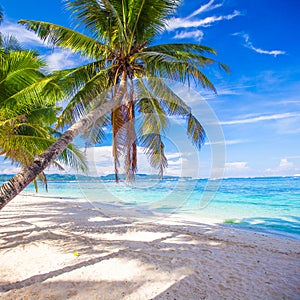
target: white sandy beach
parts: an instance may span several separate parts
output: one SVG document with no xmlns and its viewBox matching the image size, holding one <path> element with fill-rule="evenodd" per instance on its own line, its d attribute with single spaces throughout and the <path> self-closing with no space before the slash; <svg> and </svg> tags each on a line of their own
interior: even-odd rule
<svg viewBox="0 0 300 300">
<path fill-rule="evenodd" d="M 161 218 L 155 222 L 142 218 L 119 216 L 109 217 L 87 202 L 65 199 L 19 196 L 0 212 L 0 276 L 0 299 L 163 299 L 300 299 L 300 242 L 281 238 L 216 226 Z"/>
</svg>

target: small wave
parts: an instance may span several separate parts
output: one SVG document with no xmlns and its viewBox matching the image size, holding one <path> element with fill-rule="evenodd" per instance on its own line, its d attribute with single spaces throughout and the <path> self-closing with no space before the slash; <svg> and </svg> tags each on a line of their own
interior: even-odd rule
<svg viewBox="0 0 300 300">
<path fill-rule="evenodd" d="M 288 219 L 283 217 L 284 218 L 255 218 L 233 219 L 228 219 L 223 221 L 223 224 L 239 228 L 238 227 L 246 229 L 254 230 L 254 231 L 267 233 L 283 235 L 292 236 L 297 239 L 300 239 L 300 223 L 297 217 L 289 217 Z"/>
</svg>

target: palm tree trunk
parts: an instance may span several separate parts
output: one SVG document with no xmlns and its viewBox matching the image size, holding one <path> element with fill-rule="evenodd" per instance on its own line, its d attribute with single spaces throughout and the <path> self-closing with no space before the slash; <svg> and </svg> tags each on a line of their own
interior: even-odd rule
<svg viewBox="0 0 300 300">
<path fill-rule="evenodd" d="M 118 127 L 116 123 L 116 115 L 119 113 L 120 109 L 119 107 L 117 112 L 117 110 L 113 110 L 111 114 L 112 130 L 112 153 L 114 160 L 114 168 L 115 180 L 118 184 L 119 180 L 118 170 L 119 166 L 119 161 L 116 137 L 118 132 Z"/>
<path fill-rule="evenodd" d="M 7 204 L 25 188 L 44 170 L 48 167 L 51 162 L 56 159 L 73 140 L 78 135 L 85 129 L 89 127 L 98 119 L 106 114 L 120 104 L 120 102 L 124 94 L 124 90 L 126 87 L 124 82 L 121 82 L 119 92 L 114 99 L 105 103 L 92 111 L 72 126 L 53 144 L 43 153 L 35 159 L 28 167 L 24 168 L 16 175 L 0 187 L 0 210 Z"/>
<path fill-rule="evenodd" d="M 127 142 L 126 147 L 126 179 L 129 181 L 133 181 L 134 179 L 137 168 L 137 150 L 136 139 L 135 124 L 134 126 L 135 121 L 134 108 L 135 110 L 133 98 L 129 100 L 131 101 L 127 104 L 127 117 L 128 121 L 126 128 L 127 132 L 127 136 L 126 138 Z"/>
<path fill-rule="evenodd" d="M 119 168 L 120 164 L 119 160 L 120 154 L 120 142 L 119 140 L 121 133 L 119 132 L 125 129 L 123 127 L 125 123 L 123 114 L 124 107 L 121 105 L 114 110 L 113 110 L 111 114 L 112 132 L 112 153 L 114 162 L 114 166 L 115 182 L 119 183 Z M 127 72 L 123 70 L 121 77 L 121 81 L 124 86 L 127 84 Z"/>
</svg>

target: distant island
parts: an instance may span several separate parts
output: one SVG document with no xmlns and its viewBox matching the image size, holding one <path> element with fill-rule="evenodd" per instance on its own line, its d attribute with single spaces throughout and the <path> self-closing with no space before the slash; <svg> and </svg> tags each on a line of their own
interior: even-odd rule
<svg viewBox="0 0 300 300">
<path fill-rule="evenodd" d="M 91 176 L 80 175 L 70 174 L 51 174 L 47 175 L 47 177 L 48 182 L 53 181 L 106 181 L 113 181 L 115 180 L 115 176 L 114 174 L 110 174 L 97 177 Z M 160 178 L 156 175 L 140 174 L 136 174 L 136 179 L 154 179 L 156 180 Z M 168 176 L 164 176 L 162 180 L 171 180 L 188 179 L 192 179 L 192 177 L 169 176 Z M 0 182 L 5 182 L 7 181 L 15 175 L 11 174 L 0 174 Z M 119 177 L 120 180 L 125 180 L 126 178 L 125 174 L 120 174 Z"/>
</svg>

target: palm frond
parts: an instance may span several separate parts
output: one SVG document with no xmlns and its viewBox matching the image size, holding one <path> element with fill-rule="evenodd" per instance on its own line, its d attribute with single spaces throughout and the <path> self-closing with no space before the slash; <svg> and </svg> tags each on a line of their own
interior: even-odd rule
<svg viewBox="0 0 300 300">
<path fill-rule="evenodd" d="M 102 43 L 94 39 L 70 29 L 65 27 L 46 22 L 42 22 L 29 20 L 20 20 L 19 23 L 25 26 L 29 30 L 34 32 L 44 41 L 50 44 L 61 47 L 65 48 L 70 49 L 75 52 L 79 52 L 83 55 L 95 59 L 102 58 L 111 51 L 108 45 Z"/>
<path fill-rule="evenodd" d="M 68 146 L 58 158 L 58 160 L 67 166 L 68 166 L 78 171 L 86 172 L 88 168 L 87 165 L 86 158 L 83 152 L 79 149 L 73 144 L 69 144 Z"/>
<path fill-rule="evenodd" d="M 167 117 L 166 113 L 161 104 L 160 100 L 156 98 L 157 96 L 151 89 L 148 85 L 144 83 L 142 79 L 137 80 L 137 95 L 143 96 L 136 104 L 138 110 L 141 115 L 137 122 L 139 126 L 138 132 L 137 136 L 140 144 L 145 148 L 145 152 L 149 159 L 150 164 L 153 168 L 157 169 L 160 177 L 162 177 L 164 169 L 167 165 L 167 160 L 164 153 L 164 143 L 163 145 L 161 134 L 167 126 Z"/>
<path fill-rule="evenodd" d="M 104 127 L 108 126 L 109 124 L 110 119 L 108 115 L 105 115 L 97 120 L 91 128 L 86 128 L 82 134 L 82 137 L 87 139 L 87 145 L 96 144 L 101 144 L 104 140 L 106 135 L 104 129 Z"/>
<path fill-rule="evenodd" d="M 173 55 L 177 53 L 182 53 L 193 54 L 191 53 L 200 54 L 210 54 L 215 55 L 217 54 L 215 50 L 213 48 L 206 46 L 198 44 L 188 43 L 174 43 L 172 44 L 165 44 L 155 45 L 148 47 L 144 50 L 147 52 L 156 52 L 160 53 L 171 54 Z"/>
<path fill-rule="evenodd" d="M 1 92 L 6 93 L 6 100 L 4 97 L 0 103 L 8 107 L 14 107 L 14 110 L 17 111 L 19 106 L 23 107 L 26 102 L 28 106 L 33 104 L 37 105 L 43 103 L 55 103 L 59 99 L 63 98 L 63 94 L 60 88 L 52 82 L 53 78 L 51 77 L 45 77 L 21 89 L 15 91 L 12 89 L 10 89 L 11 85 L 7 84 L 4 85 L 8 92 L 13 93 L 12 95 L 7 95 L 6 90 Z"/>
<path fill-rule="evenodd" d="M 5 52 L 14 51 L 18 51 L 22 50 L 22 48 L 18 41 L 14 36 L 8 35 L 4 35 L 0 33 L 0 48 L 2 48 Z M 1 25 L 1 20 L 0 23 Z"/>
<path fill-rule="evenodd" d="M 203 55 L 216 55 L 216 51 L 209 47 L 196 44 L 162 44 L 164 45 L 159 45 L 147 47 L 141 52 L 136 54 L 136 57 L 145 61 L 148 70 L 151 75 L 167 78 L 182 82 L 187 82 L 189 85 L 192 78 L 196 84 L 199 83 L 204 87 L 206 87 L 216 92 L 215 87 L 202 71 L 202 69 L 209 65 L 217 63 L 219 67 L 228 72 L 228 66 L 218 62 L 214 59 Z"/>
<path fill-rule="evenodd" d="M 41 172 L 38 176 L 37 178 L 43 185 L 46 191 L 48 191 L 48 183 L 46 175 L 44 172 Z M 37 180 L 34 180 L 34 184 L 36 192 L 38 192 L 38 187 Z"/>
<path fill-rule="evenodd" d="M 164 130 L 167 126 L 168 122 L 167 121 L 166 113 L 157 97 L 157 94 L 153 93 L 150 87 L 147 86 L 142 79 L 138 79 L 136 83 L 136 88 L 138 97 L 140 98 L 136 105 L 139 112 L 143 114 L 143 119 L 141 127 L 141 134 L 146 134 L 154 132 L 159 133 Z"/>
<path fill-rule="evenodd" d="M 4 80 L 7 81 L 11 79 L 18 84 L 26 84 L 31 83 L 41 76 L 41 74 L 38 70 L 45 65 L 41 59 L 37 57 L 36 52 L 27 50 L 25 51 L 13 51 L 5 54 L 0 61 L 0 67 L 1 73 L 0 84 L 2 84 Z"/>
<path fill-rule="evenodd" d="M 150 165 L 154 168 L 158 170 L 158 174 L 161 179 L 163 176 L 164 170 L 167 166 L 167 159 L 164 152 L 164 144 L 163 144 L 161 135 L 157 133 L 150 133 L 142 136 L 141 136 L 139 140 L 141 144 L 144 148 L 147 155 L 149 159 Z"/>
<path fill-rule="evenodd" d="M 72 11 L 72 17 L 87 28 L 93 36 L 93 37 L 107 42 L 111 45 L 115 45 L 116 39 L 119 46 L 126 43 L 127 38 L 125 29 L 124 28 L 122 12 L 122 1 L 104 0 L 65 0 L 67 9 Z"/>
<path fill-rule="evenodd" d="M 77 121 L 89 111 L 94 108 L 95 105 L 99 105 L 99 103 L 95 103 L 98 95 L 99 95 L 108 89 L 109 85 L 108 81 L 108 77 L 111 67 L 101 69 L 91 70 L 89 68 L 96 64 L 94 63 L 86 66 L 82 66 L 68 74 L 62 79 L 64 82 L 63 84 L 68 86 L 71 94 L 70 97 L 71 99 L 68 103 L 58 121 L 61 128 L 67 124 L 73 123 Z"/>
<path fill-rule="evenodd" d="M 55 142 L 55 138 L 49 136 L 45 137 L 28 135 L 20 134 L 8 135 L 0 134 L 1 140 L 1 145 L 0 147 L 5 154 L 6 159 L 10 159 L 14 163 L 19 164 L 23 166 L 27 166 L 33 161 L 34 157 L 38 155 L 47 149 L 51 145 Z M 76 170 L 80 170 L 84 172 L 87 170 L 87 166 L 84 154 L 71 143 L 57 160 Z M 53 164 L 57 166 L 56 162 Z"/>
<path fill-rule="evenodd" d="M 35 52 L 24 50 L 26 51 L 11 51 L 3 55 L 0 60 L 0 103 L 3 109 L 5 106 L 6 108 L 10 107 L 12 111 L 17 112 L 27 106 L 37 105 L 43 103 L 53 103 L 63 97 L 63 93 L 55 81 L 55 78 L 50 76 L 48 77 L 39 71 L 40 68 L 44 66 L 44 61 L 37 57 Z"/>
<path fill-rule="evenodd" d="M 126 17 L 129 30 L 130 28 L 131 37 L 130 41 L 132 45 L 134 42 L 142 44 L 146 41 L 149 43 L 153 40 L 155 36 L 159 34 L 165 30 L 167 20 L 173 15 L 181 1 L 175 0 L 139 0 L 135 1 L 131 0 L 132 1 L 126 1 L 127 13 Z"/>
<path fill-rule="evenodd" d="M 1 106 L 0 113 L 0 152 L 5 155 L 5 159 L 10 159 L 13 164 L 19 165 L 25 167 L 29 165 L 36 156 L 40 154 L 56 141 L 55 135 L 60 135 L 53 132 L 52 126 L 55 121 L 58 110 L 54 105 L 58 98 L 63 96 L 63 92 L 57 82 L 57 76 L 46 76 L 38 70 L 44 66 L 44 62 L 37 56 L 35 52 L 26 50 L 22 51 L 6 51 L 0 58 L 0 102 Z M 82 170 L 86 170 L 86 164 L 80 151 L 71 144 L 61 159 L 72 167 L 78 168 Z M 42 173 L 41 178 L 45 181 Z"/>
<path fill-rule="evenodd" d="M 160 102 L 162 106 L 168 115 L 172 116 L 176 115 L 178 116 L 185 117 L 190 113 L 191 109 L 184 101 L 184 100 L 179 97 L 162 79 L 158 78 L 148 78 L 147 81 L 148 84 L 151 89 L 153 94 L 160 99 Z"/>
<path fill-rule="evenodd" d="M 28 166 L 30 162 L 32 162 L 35 156 L 39 154 L 43 151 L 47 149 L 55 140 L 42 137 L 26 135 L 16 133 L 9 135 L 1 134 L 1 148 L 5 153 L 5 157 L 10 159 L 14 163 L 18 163 L 24 166 Z"/>
<path fill-rule="evenodd" d="M 216 92 L 216 90 L 213 84 L 194 62 L 186 59 L 180 59 L 169 54 L 149 52 L 146 52 L 139 54 L 139 58 L 143 59 L 145 63 L 145 67 L 149 75 L 153 77 L 157 77 L 164 78 L 185 83 L 189 85 L 191 80 L 194 80 L 195 84 L 201 84 L 204 88 L 208 88 Z"/>
<path fill-rule="evenodd" d="M 187 133 L 188 137 L 192 140 L 193 143 L 199 150 L 205 141 L 206 136 L 204 128 L 202 126 L 195 116 L 191 114 L 189 114 L 188 119 Z"/>
</svg>

